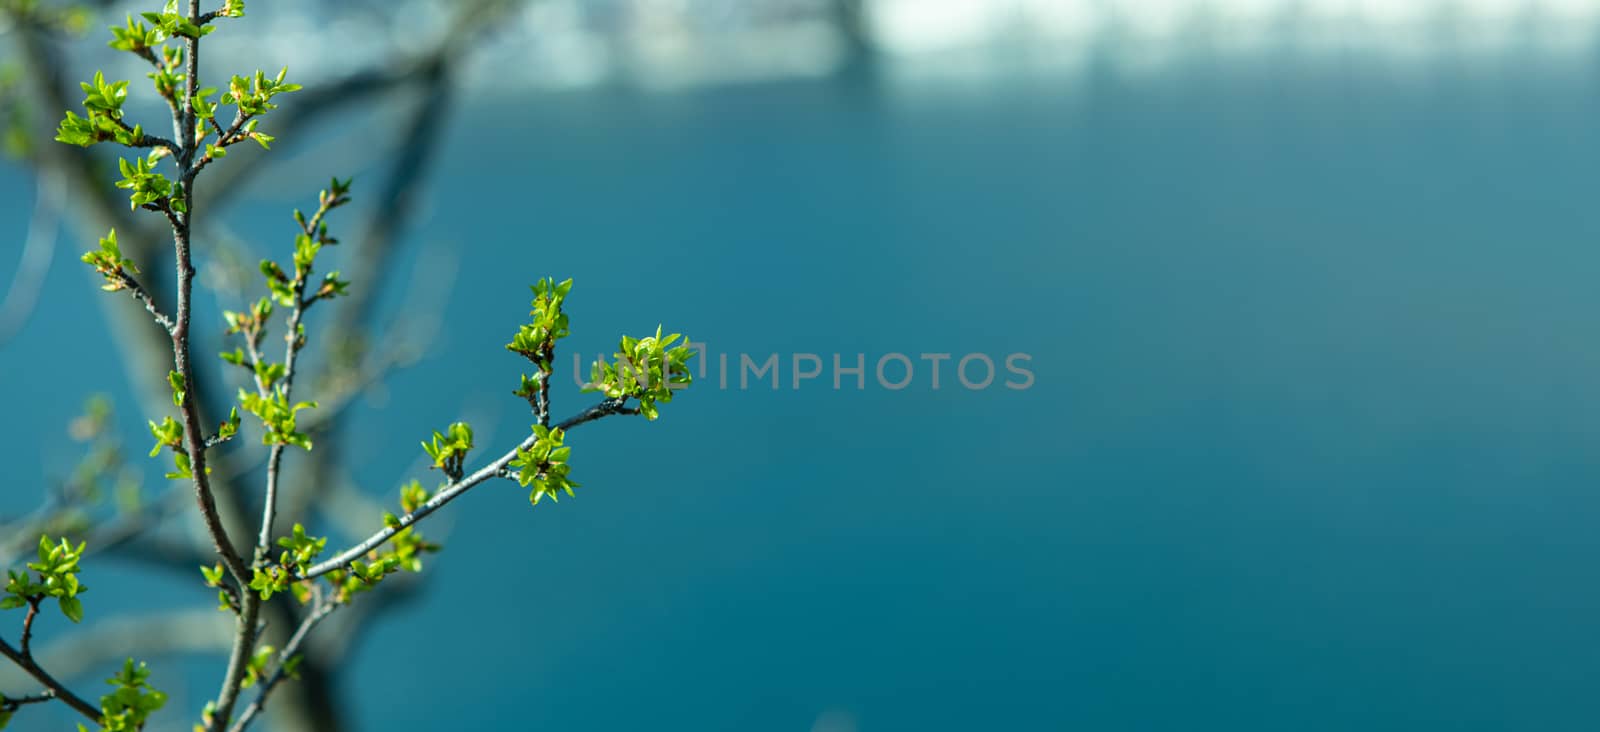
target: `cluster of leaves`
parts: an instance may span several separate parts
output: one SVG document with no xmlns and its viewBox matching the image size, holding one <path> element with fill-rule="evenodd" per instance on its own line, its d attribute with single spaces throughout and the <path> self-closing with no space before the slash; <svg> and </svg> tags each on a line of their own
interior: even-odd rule
<svg viewBox="0 0 1600 732">
<path fill-rule="evenodd" d="M 82 105 L 86 112 L 86 117 L 81 117 L 69 110 L 60 125 L 55 139 L 63 143 L 87 147 L 100 142 L 113 141 L 130 147 L 138 145 L 145 137 L 141 127 L 130 127 L 122 120 L 123 112 L 122 107 L 127 98 L 128 81 L 107 82 L 102 72 L 97 71 L 92 82 L 79 82 L 86 95 Z"/>
<path fill-rule="evenodd" d="M 156 170 L 161 155 L 160 151 L 154 151 L 147 155 L 137 158 L 131 163 L 125 158 L 119 158 L 119 168 L 122 178 L 114 186 L 130 191 L 130 209 L 148 206 L 180 213 L 186 212 L 181 184 L 174 183 Z"/>
<path fill-rule="evenodd" d="M 293 528 L 290 536 L 279 538 L 276 543 L 283 549 L 276 564 L 256 568 L 249 587 L 259 593 L 263 600 L 270 599 L 274 593 L 289 591 L 297 575 L 302 574 L 325 549 L 327 537 L 313 537 L 308 535 L 303 525 L 296 523 Z M 207 580 L 212 579 L 208 573 Z"/>
<path fill-rule="evenodd" d="M 99 249 L 90 251 L 81 256 L 81 261 L 91 266 L 106 279 L 106 283 L 101 288 L 106 291 L 119 291 L 127 288 L 128 273 L 138 274 L 139 270 L 132 260 L 122 256 L 115 229 L 111 229 L 107 236 L 99 240 Z"/>
<path fill-rule="evenodd" d="M 152 435 L 156 441 L 149 454 L 153 457 L 157 456 L 164 447 L 174 450 L 177 473 L 169 473 L 165 476 L 170 479 L 192 476 L 189 457 L 183 445 L 184 428 L 169 415 L 158 424 L 152 420 L 148 422 Z"/>
<path fill-rule="evenodd" d="M 263 297 L 251 305 L 247 312 L 224 311 L 223 316 L 228 326 L 226 334 L 242 334 L 246 339 L 253 355 L 259 353 L 267 328 L 267 322 L 275 309 L 271 299 Z M 236 348 L 232 351 L 222 352 L 219 356 L 226 362 L 250 370 L 262 390 L 271 389 L 278 379 L 282 378 L 285 372 L 285 365 L 249 357 L 243 349 Z"/>
<path fill-rule="evenodd" d="M 167 700 L 167 695 L 148 684 L 149 671 L 143 662 L 136 664 L 133 658 L 127 658 L 120 673 L 107 679 L 106 683 L 114 687 L 113 691 L 101 697 L 100 702 L 102 715 L 99 721 L 103 732 L 135 732 L 142 729 L 150 714 L 162 708 Z M 79 724 L 79 732 L 87 732 L 87 728 Z"/>
<path fill-rule="evenodd" d="M 421 443 L 424 450 L 433 462 L 432 467 L 439 469 L 452 481 L 459 480 L 464 472 L 464 462 L 466 454 L 473 448 L 473 431 L 469 424 L 463 421 L 450 424 L 445 434 L 434 430 L 432 441 Z"/>
<path fill-rule="evenodd" d="M 384 547 L 369 552 L 365 558 L 352 561 L 348 567 L 328 572 L 324 577 L 334 592 L 332 601 L 337 604 L 347 603 L 352 596 L 375 588 L 386 575 L 401 571 L 420 572 L 423 568 L 422 555 L 439 551 L 441 546 L 426 540 L 414 527 L 409 526 L 398 531 Z M 280 538 L 277 543 L 283 549 L 276 561 L 256 568 L 249 586 L 265 600 L 277 593 L 289 592 L 302 604 L 311 602 L 314 595 L 309 581 L 300 579 L 326 547 L 327 538 L 309 535 L 301 524 L 296 524 L 290 536 Z M 404 514 L 415 513 L 428 499 L 428 492 L 415 480 L 401 488 L 400 506 Z M 224 585 L 224 569 L 218 565 L 200 568 L 208 584 L 218 588 L 221 609 L 235 609 Z M 400 526 L 400 517 L 386 511 L 383 518 L 385 526 L 396 528 Z"/>
<path fill-rule="evenodd" d="M 274 77 L 268 78 L 263 71 L 256 71 L 252 78 L 235 75 L 231 78 L 228 91 L 221 96 L 218 102 L 222 105 L 234 104 L 242 116 L 251 117 L 263 114 L 277 108 L 271 101 L 277 94 L 294 92 L 302 89 L 301 85 L 286 82 L 287 68 L 285 67 Z M 268 147 L 271 138 L 264 141 L 258 139 L 264 148 Z"/>
<path fill-rule="evenodd" d="M 686 387 L 693 380 L 687 362 L 695 353 L 686 343 L 674 346 L 681 334 L 672 334 L 663 338 L 660 326 L 654 335 L 638 339 L 622 336 L 613 364 L 601 358 L 593 364 L 589 383 L 584 386 L 584 391 L 598 391 L 613 399 L 635 398 L 639 401 L 639 412 L 651 421 L 659 416 L 658 402 L 670 402 L 675 391 Z"/>
<path fill-rule="evenodd" d="M 397 533 L 390 541 L 391 547 L 390 553 L 397 561 L 398 568 L 410 572 L 420 572 L 423 567 L 420 555 L 427 553 L 433 553 L 440 550 L 440 545 L 426 541 L 413 526 L 408 526 Z M 428 493 L 418 482 L 414 480 L 401 488 L 400 505 L 404 514 L 409 515 L 420 509 L 429 498 Z M 385 526 L 393 528 L 400 526 L 400 518 L 391 513 L 385 513 L 384 518 Z"/>
<path fill-rule="evenodd" d="M 185 54 L 181 48 L 164 46 L 166 36 L 158 29 L 146 29 L 144 25 L 129 17 L 127 31 L 123 41 L 115 38 L 108 45 L 119 50 L 127 50 L 147 59 L 156 69 L 147 75 L 158 95 L 164 99 L 173 110 L 178 110 L 180 96 L 186 77 L 183 71 Z M 134 37 L 140 37 L 140 43 L 134 43 Z M 113 28 L 113 35 L 119 30 Z"/>
<path fill-rule="evenodd" d="M 199 89 L 190 101 L 197 118 L 196 139 L 203 142 L 208 136 L 207 125 L 217 133 L 216 143 L 206 143 L 203 164 L 226 156 L 226 148 L 248 139 L 256 142 L 264 149 L 270 149 L 270 145 L 276 138 L 258 130 L 258 116 L 277 108 L 271 100 L 277 95 L 301 90 L 301 85 L 286 82 L 286 66 L 273 78 L 258 70 L 251 79 L 236 75 L 231 78 L 228 89 L 213 101 L 209 98 L 218 92 L 213 88 Z M 231 104 L 237 108 L 233 122 L 225 130 L 216 119 L 218 108 Z"/>
<path fill-rule="evenodd" d="M 240 388 L 238 397 L 240 405 L 248 412 L 259 418 L 265 430 L 262 437 L 262 444 L 281 444 L 297 446 L 309 451 L 313 445 L 308 435 L 297 430 L 297 413 L 304 409 L 317 407 L 317 401 L 301 401 L 290 404 L 286 391 L 281 385 L 274 388 L 265 396 Z"/>
<path fill-rule="evenodd" d="M 193 478 L 191 457 L 184 443 L 185 435 L 184 427 L 170 416 L 165 416 L 160 424 L 152 420 L 147 422 L 155 442 L 149 453 L 150 457 L 156 457 L 164 447 L 172 450 L 175 469 L 166 473 L 164 477 L 175 480 Z M 228 440 L 237 434 L 240 422 L 240 417 L 236 408 L 230 412 L 229 418 L 220 424 L 217 435 L 208 442 L 212 444 Z M 174 403 L 180 406 L 185 398 L 185 392 L 174 383 Z"/>
<path fill-rule="evenodd" d="M 533 322 L 521 326 L 518 332 L 506 348 L 527 358 L 535 364 L 541 372 L 548 373 L 553 369 L 553 351 L 555 342 L 569 334 L 569 318 L 563 311 L 563 304 L 573 285 L 570 278 L 558 284 L 551 278 L 544 278 L 531 287 L 535 295 L 530 313 Z"/>
<path fill-rule="evenodd" d="M 192 39 L 198 39 L 214 31 L 216 27 L 198 25 L 182 13 L 177 0 L 168 0 L 161 13 L 147 12 L 141 13 L 141 17 L 155 26 L 158 31 L 168 37 L 184 37 Z"/>
<path fill-rule="evenodd" d="M 332 178 L 328 188 L 319 192 L 319 207 L 309 221 L 301 209 L 294 210 L 293 216 L 301 231 L 296 235 L 293 258 L 294 277 L 287 275 L 282 267 L 270 260 L 262 260 L 260 270 L 267 280 L 267 286 L 273 298 L 284 307 L 308 307 L 319 299 L 329 299 L 348 294 L 349 281 L 341 280 L 339 271 L 328 272 L 308 299 L 304 294 L 308 289 L 315 260 L 323 246 L 338 245 L 338 239 L 329 235 L 327 225 L 323 220 L 328 212 L 351 201 L 349 193 L 352 180 Z"/>
<path fill-rule="evenodd" d="M 162 11 L 141 13 L 141 21 L 128 16 L 125 26 L 112 26 L 109 47 L 142 57 L 156 68 L 148 75 L 158 95 L 165 99 L 176 116 L 186 101 L 195 114 L 195 144 L 204 146 L 205 156 L 195 164 L 201 166 L 226 155 L 226 147 L 250 139 L 268 149 L 275 138 L 258 130 L 259 116 L 275 108 L 274 96 L 300 90 L 300 85 L 286 82 L 287 68 L 272 77 L 259 70 L 250 77 L 232 76 L 225 91 L 203 87 L 184 101 L 184 50 L 166 45 L 174 38 L 197 39 L 216 29 L 207 23 L 214 17 L 243 17 L 243 0 L 229 0 L 222 10 L 197 20 L 186 17 L 175 0 L 169 0 Z M 173 142 L 146 135 L 141 125 L 130 125 L 123 119 L 129 81 L 107 81 L 101 71 L 91 81 L 82 83 L 84 117 L 68 110 L 58 128 L 56 141 L 83 147 L 112 141 L 128 147 L 155 147 L 148 155 L 118 161 L 122 178 L 116 185 L 130 192 L 130 205 L 181 214 L 186 213 L 186 198 L 181 185 L 155 169 L 161 159 L 176 153 Z M 220 106 L 236 106 L 234 121 L 225 129 L 215 118 Z M 206 142 L 214 132 L 216 142 Z"/>
<path fill-rule="evenodd" d="M 267 675 L 267 668 L 277 651 L 272 645 L 262 645 L 251 658 L 246 667 L 246 673 L 241 684 L 241 688 L 250 688 L 265 679 Z M 283 673 L 290 678 L 299 679 L 298 669 L 303 659 L 299 653 L 283 661 Z"/>
<path fill-rule="evenodd" d="M 112 40 L 106 44 L 113 49 L 143 55 L 161 47 L 169 36 L 159 25 L 152 27 L 146 26 L 144 22 L 134 20 L 131 14 L 126 19 L 126 25 L 122 27 L 111 26 Z M 148 19 L 150 14 L 141 14 Z"/>
<path fill-rule="evenodd" d="M 313 400 L 290 403 L 287 387 L 279 383 L 288 373 L 287 363 L 276 363 L 260 357 L 268 322 L 274 311 L 274 302 L 290 310 L 291 350 L 297 351 L 305 345 L 304 327 L 299 322 L 299 314 L 319 300 L 346 295 L 349 282 L 340 279 L 337 271 L 327 274 L 308 298 L 315 260 L 323 246 L 338 244 L 322 221 L 327 212 L 349 202 L 350 181 L 335 179 L 319 195 L 319 207 L 309 222 L 301 211 L 295 209 L 294 217 L 301 230 L 296 237 L 291 276 L 278 263 L 268 258 L 258 265 L 270 294 L 254 303 L 247 312 L 224 311 L 228 334 L 243 334 L 250 350 L 239 348 L 219 354 L 225 362 L 249 369 L 256 382 L 257 393 L 241 388 L 238 397 L 240 406 L 260 419 L 265 429 L 262 443 L 294 445 L 310 451 L 312 443 L 308 435 L 297 429 L 297 411 L 318 406 Z"/>
<path fill-rule="evenodd" d="M 516 478 L 522 487 L 532 487 L 529 497 L 530 502 L 535 506 L 545 495 L 558 502 L 560 491 L 573 496 L 572 489 L 582 485 L 570 479 L 568 460 L 572 448 L 563 445 L 564 431 L 560 428 L 548 428 L 542 425 L 534 425 L 532 429 L 535 437 L 534 445 L 526 449 L 518 449 L 516 456 L 508 465 L 517 470 Z"/>
<path fill-rule="evenodd" d="M 211 566 L 201 566 L 200 570 L 207 586 L 218 590 L 219 610 L 238 612 L 238 601 L 232 590 L 231 586 L 225 584 L 225 571 L 221 563 L 218 562 Z"/>
<path fill-rule="evenodd" d="M 80 542 L 75 548 L 65 538 L 53 543 L 47 534 L 39 539 L 37 561 L 27 563 L 26 567 L 33 572 L 9 570 L 5 596 L 0 598 L 0 609 L 13 609 L 28 606 L 35 607 L 46 598 L 57 598 L 61 613 L 74 623 L 81 622 L 84 609 L 78 595 L 88 589 L 79 582 L 77 575 L 85 544 Z"/>
<path fill-rule="evenodd" d="M 348 568 L 331 571 L 325 577 L 334 590 L 333 602 L 347 603 L 354 595 L 371 590 L 387 575 L 402 571 L 416 573 L 423 569 L 421 554 L 438 552 L 442 547 L 426 540 L 412 525 L 395 533 L 386 547 L 370 551 L 364 560 L 354 560 Z M 415 480 L 401 488 L 400 505 L 403 513 L 408 515 L 418 510 L 428 499 L 428 492 Z M 400 518 L 391 513 L 385 513 L 384 522 L 387 527 L 394 528 L 400 526 Z"/>
</svg>

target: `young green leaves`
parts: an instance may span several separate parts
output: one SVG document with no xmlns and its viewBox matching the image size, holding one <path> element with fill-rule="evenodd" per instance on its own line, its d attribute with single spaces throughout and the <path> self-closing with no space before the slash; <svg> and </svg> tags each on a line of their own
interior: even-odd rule
<svg viewBox="0 0 1600 732">
<path fill-rule="evenodd" d="M 352 561 L 347 568 L 331 571 L 324 576 L 334 589 L 334 602 L 339 603 L 348 602 L 353 595 L 373 589 L 386 575 L 399 571 L 420 572 L 423 568 L 421 554 L 440 551 L 440 545 L 426 541 L 413 525 L 394 533 L 388 549 L 376 549 L 366 554 L 366 559 Z M 400 507 L 405 514 L 409 515 L 419 510 L 429 498 L 427 491 L 415 480 L 401 488 Z M 401 519 L 393 513 L 386 512 L 383 518 L 385 526 L 392 529 L 400 525 Z"/>
<path fill-rule="evenodd" d="M 460 479 L 464 470 L 464 460 L 467 453 L 473 446 L 473 433 L 470 425 L 464 422 L 457 422 L 450 425 L 445 434 L 435 431 L 431 442 L 422 442 L 422 446 L 433 462 L 432 467 L 442 470 L 452 482 Z"/>
<path fill-rule="evenodd" d="M 141 662 L 136 665 L 132 658 L 127 658 L 121 672 L 107 679 L 106 683 L 114 687 L 113 691 L 101 697 L 101 729 L 105 732 L 136 732 L 142 729 L 150 715 L 164 706 L 168 698 L 165 694 L 151 687 L 148 682 L 149 672 L 145 664 Z M 80 723 L 79 730 L 87 730 Z"/>
<path fill-rule="evenodd" d="M 551 278 L 544 278 L 531 287 L 535 294 L 530 313 L 533 322 L 522 326 L 506 348 L 527 358 L 535 364 L 542 373 L 553 370 L 553 350 L 555 341 L 565 337 L 569 334 L 569 319 L 562 309 L 563 303 L 572 286 L 572 280 L 568 279 L 558 284 Z"/>
<path fill-rule="evenodd" d="M 290 404 L 283 388 L 279 386 L 272 389 L 266 397 L 241 388 L 238 394 L 240 406 L 260 419 L 265 429 L 262 439 L 263 444 L 282 444 L 298 446 L 308 451 L 312 449 L 312 442 L 307 434 L 296 430 L 297 412 L 304 409 L 317 407 L 316 401 L 303 401 Z"/>
<path fill-rule="evenodd" d="M 184 428 L 169 415 L 159 424 L 153 421 L 149 421 L 150 431 L 157 442 L 149 454 L 151 458 L 159 454 L 162 448 L 169 447 L 178 450 L 183 450 Z"/>
<path fill-rule="evenodd" d="M 557 284 L 552 278 L 543 278 L 531 287 L 535 295 L 530 313 L 533 319 L 531 323 L 522 326 L 506 348 L 529 359 L 539 371 L 534 377 L 522 376 L 520 388 L 512 393 L 527 399 L 540 424 L 549 424 L 549 393 L 550 379 L 554 366 L 555 342 L 570 333 L 568 316 L 563 312 L 563 304 L 572 286 L 571 278 Z"/>
<path fill-rule="evenodd" d="M 191 458 L 183 444 L 184 430 L 181 424 L 169 416 L 160 423 L 149 421 L 150 430 L 156 442 L 149 454 L 153 458 L 165 447 L 172 449 L 175 469 L 165 474 L 167 479 L 188 479 L 193 477 Z"/>
<path fill-rule="evenodd" d="M 279 538 L 276 543 L 284 550 L 279 558 L 279 565 L 287 567 L 293 567 L 297 573 L 302 572 L 311 565 L 312 561 L 325 549 L 327 541 L 326 537 L 312 537 L 307 534 L 302 524 L 295 523 L 290 536 Z"/>
<path fill-rule="evenodd" d="M 532 487 L 529 497 L 530 502 L 536 506 L 545 495 L 558 502 L 560 491 L 573 496 L 572 489 L 581 485 L 568 477 L 570 466 L 566 463 L 572 449 L 563 445 L 564 431 L 559 428 L 549 428 L 535 424 L 532 428 L 535 438 L 534 444 L 529 449 L 518 449 L 516 457 L 508 463 L 509 467 L 517 469 L 517 481 L 524 487 Z"/>
<path fill-rule="evenodd" d="M 185 402 L 187 393 L 182 375 L 175 371 L 169 371 L 168 378 L 168 383 L 171 389 L 173 401 L 174 405 L 181 407 Z"/>
<path fill-rule="evenodd" d="M 319 192 L 318 207 L 309 221 L 298 208 L 292 213 L 301 230 L 296 237 L 293 258 L 294 276 L 289 278 L 275 263 L 263 262 L 262 267 L 275 297 L 286 306 L 293 305 L 295 297 L 302 297 L 308 289 L 315 259 L 323 246 L 337 245 L 340 240 L 329 235 L 325 217 L 330 211 L 351 201 L 349 194 L 351 179 L 341 181 L 335 177 L 331 179 L 329 187 Z M 325 274 L 319 285 L 303 301 L 305 307 L 321 299 L 329 299 L 347 294 L 349 282 L 340 279 L 338 270 Z M 280 284 L 274 286 L 274 280 Z"/>
<path fill-rule="evenodd" d="M 129 280 L 129 272 L 136 274 L 140 271 L 132 260 L 123 257 L 118 244 L 116 232 L 113 228 L 106 237 L 99 240 L 99 249 L 86 252 L 81 258 L 83 262 L 90 265 L 105 278 L 106 284 L 102 285 L 102 289 L 109 292 L 127 289 Z"/>
<path fill-rule="evenodd" d="M 274 593 L 289 591 L 297 575 L 303 573 L 326 547 L 327 537 L 314 537 L 307 535 L 303 525 L 296 523 L 290 536 L 279 538 L 276 543 L 283 549 L 276 565 L 255 568 L 249 588 L 259 593 L 263 600 L 270 599 Z"/>
<path fill-rule="evenodd" d="M 135 209 L 147 205 L 161 207 L 170 205 L 175 212 L 183 213 L 182 189 L 160 173 L 155 172 L 155 165 L 159 158 L 158 153 L 153 152 L 147 156 L 138 157 L 131 163 L 125 158 L 119 159 L 119 169 L 123 177 L 113 185 L 117 187 L 130 191 L 130 209 Z"/>
<path fill-rule="evenodd" d="M 176 0 L 169 0 L 161 13 L 149 12 L 140 13 L 142 17 L 153 25 L 168 37 L 176 37 L 180 36 L 192 39 L 198 39 L 214 31 L 216 27 L 198 24 L 192 21 L 182 12 Z"/>
<path fill-rule="evenodd" d="M 272 645 L 263 645 L 256 650 L 246 667 L 246 674 L 241 684 L 241 688 L 247 689 L 254 686 L 266 677 L 266 668 L 277 650 Z"/>
<path fill-rule="evenodd" d="M 233 438 L 237 433 L 240 423 L 240 418 L 237 407 L 231 408 L 229 418 L 220 424 L 218 432 L 214 440 L 219 443 L 227 441 Z"/>
<path fill-rule="evenodd" d="M 207 586 L 218 590 L 219 611 L 239 612 L 239 603 L 231 585 L 224 585 L 225 570 L 222 563 L 218 562 L 210 566 L 201 566 L 200 570 Z"/>
<path fill-rule="evenodd" d="M 422 568 L 421 554 L 437 552 L 441 546 L 425 541 L 412 525 L 397 532 L 391 540 L 392 548 L 388 555 L 394 557 L 396 568 L 411 572 L 420 572 Z M 414 480 L 401 488 L 400 505 L 404 513 L 408 515 L 418 510 L 428 500 L 428 494 L 418 481 Z M 385 513 L 384 518 L 385 527 L 399 527 L 400 518 L 391 513 Z"/>
<path fill-rule="evenodd" d="M 696 353 L 687 346 L 688 341 L 674 347 L 680 335 L 674 333 L 663 338 L 659 325 L 655 335 L 637 339 L 623 335 L 613 364 L 601 359 L 593 363 L 590 382 L 584 386 L 584 391 L 599 391 L 614 399 L 636 398 L 639 402 L 639 410 L 649 421 L 659 417 L 657 402 L 670 402 L 675 391 L 686 387 L 693 381 L 687 362 Z"/>
<path fill-rule="evenodd" d="M 284 67 L 275 77 L 269 78 L 260 70 L 256 71 L 252 79 L 234 75 L 230 81 L 228 91 L 221 97 L 220 104 L 236 104 L 241 114 L 247 117 L 257 116 L 277 107 L 271 101 L 274 96 L 281 93 L 288 93 L 300 90 L 302 85 L 284 82 L 288 69 Z"/>
<path fill-rule="evenodd" d="M 134 20 L 130 14 L 126 18 L 126 25 L 122 27 L 110 26 L 113 39 L 106 44 L 113 49 L 143 55 L 152 49 L 160 47 L 167 39 L 167 35 L 158 27 L 149 27 L 143 22 Z"/>
<path fill-rule="evenodd" d="M 122 107 L 127 97 L 127 81 L 106 82 L 103 73 L 97 71 L 92 81 L 79 83 L 86 96 L 82 104 L 87 116 L 82 118 L 69 110 L 59 126 L 56 140 L 68 144 L 87 147 L 100 142 L 113 141 L 129 146 L 138 145 L 145 137 L 140 126 L 129 127 L 122 120 L 123 112 Z"/>
<path fill-rule="evenodd" d="M 97 71 L 92 82 L 80 82 L 80 87 L 87 95 L 82 104 L 91 116 L 104 116 L 114 120 L 120 119 L 122 115 L 122 105 L 126 101 L 128 81 L 120 81 L 107 83 L 102 72 Z"/>
<path fill-rule="evenodd" d="M 41 535 L 38 546 L 37 561 L 28 563 L 26 567 L 33 572 L 32 576 L 26 571 L 9 570 L 5 596 L 0 598 L 0 609 L 12 609 L 37 605 L 46 598 L 56 598 L 63 615 L 76 624 L 83 619 L 83 606 L 77 596 L 88 589 L 79 582 L 77 575 L 85 544 L 80 542 L 75 548 L 64 538 L 54 544 L 47 535 Z"/>
</svg>

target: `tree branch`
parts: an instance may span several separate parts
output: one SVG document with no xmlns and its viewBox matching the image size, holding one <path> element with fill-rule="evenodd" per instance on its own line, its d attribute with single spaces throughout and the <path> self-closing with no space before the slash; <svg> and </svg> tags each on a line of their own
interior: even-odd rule
<svg viewBox="0 0 1600 732">
<path fill-rule="evenodd" d="M 69 690 L 35 662 L 31 654 L 16 649 L 0 637 L 0 655 L 6 656 L 65 703 L 97 724 L 101 714 L 100 710 Z"/>
<path fill-rule="evenodd" d="M 530 434 L 515 448 L 474 472 L 444 487 L 416 510 L 401 517 L 392 525 L 384 528 L 360 543 L 323 562 L 316 564 L 293 579 L 300 580 L 311 579 L 345 567 L 384 543 L 403 530 L 416 523 L 474 487 L 492 478 L 503 477 L 501 472 L 517 455 L 518 451 L 532 448 L 538 436 Z M 555 427 L 564 430 L 614 414 L 637 414 L 637 410 L 624 407 L 624 399 L 607 399 L 560 423 Z"/>
<path fill-rule="evenodd" d="M 219 555 L 240 589 L 241 605 L 227 670 L 217 697 L 212 732 L 222 729 L 231 717 L 243 676 L 260 630 L 258 625 L 261 601 L 255 593 L 246 591 L 252 572 L 228 537 L 211 490 L 205 463 L 205 437 L 196 399 L 185 399 L 182 408 L 186 442 L 191 462 L 197 502 L 203 521 Z M 187 390 L 194 390 L 197 382 L 190 359 L 189 345 L 192 289 L 195 272 L 192 262 L 190 237 L 194 215 L 193 185 L 184 185 L 182 196 L 184 204 L 179 226 L 174 229 L 178 294 L 177 316 L 173 334 L 175 368 Z M 186 179 L 192 179 L 199 140 L 195 124 L 194 98 L 199 88 L 199 42 L 197 38 L 184 37 L 185 91 L 177 119 L 181 152 L 177 164 Z M 187 15 L 191 22 L 199 23 L 199 0 L 188 0 Z"/>
<path fill-rule="evenodd" d="M 121 285 L 121 289 L 126 290 L 135 300 L 139 301 L 155 320 L 171 336 L 176 328 L 174 321 L 162 311 L 152 296 L 139 282 L 122 270 L 118 270 L 112 274 L 117 284 Z"/>
<path fill-rule="evenodd" d="M 216 505 L 206 468 L 205 431 L 199 412 L 198 399 L 185 399 L 181 406 L 187 449 L 191 461 L 196 497 L 202 519 L 220 557 L 232 576 L 241 586 L 248 583 L 250 576 L 249 568 L 229 539 Z M 180 218 L 181 225 L 174 229 L 178 291 L 177 317 L 171 329 L 175 368 L 189 394 L 198 389 L 189 349 L 193 279 L 196 273 L 192 263 L 190 234 L 193 218 L 192 191 L 185 186 L 183 194 L 188 212 Z M 193 154 L 194 137 L 191 102 L 185 101 L 183 114 L 186 124 L 185 142 L 182 165 L 186 167 Z M 187 39 L 188 87 L 196 85 L 197 43 L 192 39 Z M 191 0 L 191 8 L 197 5 L 198 0 Z M 194 95 L 191 87 L 189 97 Z"/>
<path fill-rule="evenodd" d="M 295 374 L 296 357 L 304 342 L 300 334 L 301 322 L 308 303 L 303 296 L 311 273 L 308 267 L 306 272 L 297 272 L 292 290 L 294 305 L 287 323 L 284 363 L 285 368 L 281 381 L 284 398 L 288 400 L 291 396 Z M 280 442 L 271 446 L 267 463 L 267 480 L 257 547 L 257 556 L 264 556 L 270 549 L 273 524 L 276 516 L 281 460 L 287 444 Z M 323 218 L 337 197 L 331 193 L 322 203 L 313 218 L 302 229 L 306 236 L 315 237 Z"/>
</svg>

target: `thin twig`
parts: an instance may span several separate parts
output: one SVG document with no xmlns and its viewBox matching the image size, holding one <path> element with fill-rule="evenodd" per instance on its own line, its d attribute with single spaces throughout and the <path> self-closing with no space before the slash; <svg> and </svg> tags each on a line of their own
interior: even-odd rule
<svg viewBox="0 0 1600 732">
<path fill-rule="evenodd" d="M 300 333 L 301 321 L 307 305 L 304 294 L 311 272 L 297 272 L 292 291 L 294 305 L 287 323 L 286 343 L 284 361 L 284 373 L 280 381 L 284 399 L 288 400 L 291 396 L 295 374 L 296 357 L 304 343 Z M 287 443 L 279 442 L 271 446 L 267 463 L 267 482 L 257 546 L 257 554 L 262 557 L 269 550 L 276 513 L 280 476 L 280 464 Z M 313 218 L 303 229 L 307 236 L 314 236 L 323 217 L 331 206 L 325 200 Z"/>
<path fill-rule="evenodd" d="M 0 699 L 3 699 L 3 704 L 0 704 L 0 709 L 9 712 L 14 711 L 21 706 L 51 701 L 58 698 L 53 691 L 46 690 L 37 694 L 24 696 L 13 696 L 0 694 Z"/>
<path fill-rule="evenodd" d="M 155 320 L 171 336 L 176 328 L 174 321 L 162 311 L 150 293 L 133 277 L 122 270 L 117 270 L 111 274 L 117 283 L 135 299 L 139 301 Z"/>
</svg>

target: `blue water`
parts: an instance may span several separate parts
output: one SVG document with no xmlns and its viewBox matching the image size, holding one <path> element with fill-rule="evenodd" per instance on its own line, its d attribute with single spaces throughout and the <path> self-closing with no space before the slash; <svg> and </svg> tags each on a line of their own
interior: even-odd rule
<svg viewBox="0 0 1600 732">
<path fill-rule="evenodd" d="M 820 353 L 825 373 L 795 390 L 785 361 L 781 388 L 716 389 L 716 373 L 668 407 L 660 422 L 609 420 L 572 433 L 578 498 L 531 509 L 516 485 L 486 485 L 449 509 L 448 550 L 432 563 L 427 596 L 380 620 L 342 676 L 361 729 L 808 729 L 825 714 L 863 729 L 1582 730 L 1600 725 L 1600 590 L 1596 590 L 1600 337 L 1600 213 L 1592 183 L 1600 162 L 1600 100 L 1588 71 L 1442 68 L 1407 77 L 1376 67 L 1292 64 L 891 93 L 853 80 L 748 86 L 665 97 L 586 91 L 465 107 L 408 245 L 447 245 L 459 267 L 439 338 L 425 361 L 391 379 L 388 400 L 359 407 L 349 456 L 374 494 L 392 495 L 425 433 L 469 412 L 507 446 L 529 418 L 511 395 L 520 364 L 501 348 L 526 310 L 527 284 L 546 274 L 575 277 L 572 345 L 588 356 L 663 322 L 726 354 Z M 128 392 L 97 343 L 96 293 L 61 250 L 40 315 L 0 357 L 9 402 L 40 429 L 8 423 L 12 506 L 75 453 L 58 435 L 82 391 Z M 885 353 L 987 353 L 1001 369 L 990 389 L 965 390 L 945 362 L 938 391 L 923 371 L 901 392 L 874 385 L 873 361 Z M 313 158 L 260 192 L 277 208 L 334 174 Z M 832 390 L 832 354 L 866 353 L 868 389 Z M 1029 353 L 1032 388 L 1005 389 L 1004 356 Z M 282 216 L 232 212 L 240 229 L 285 232 Z M 0 183 L 13 202 L 32 195 L 9 168 Z M 555 412 L 587 404 L 563 378 Z M 59 384 L 64 374 L 96 380 L 61 390 L 20 385 Z"/>
</svg>

